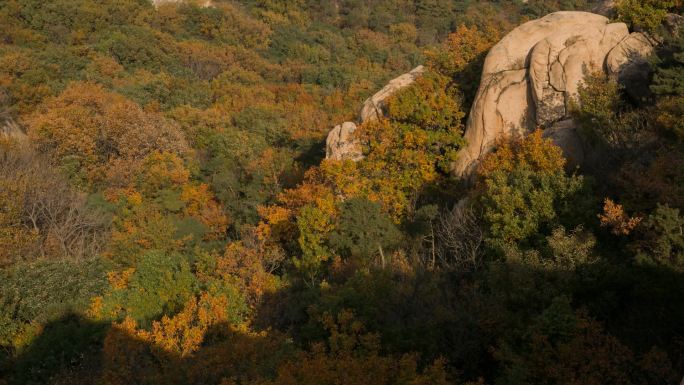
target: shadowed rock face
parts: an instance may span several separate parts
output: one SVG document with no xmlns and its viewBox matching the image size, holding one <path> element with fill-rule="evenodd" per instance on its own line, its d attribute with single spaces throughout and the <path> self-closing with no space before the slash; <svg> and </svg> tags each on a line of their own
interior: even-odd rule
<svg viewBox="0 0 684 385">
<path fill-rule="evenodd" d="M 573 120 L 563 120 L 552 124 L 554 125 L 544 130 L 543 137 L 550 139 L 555 143 L 562 144 L 564 155 L 567 161 L 566 165 L 567 169 L 572 170 L 583 163 L 586 158 L 587 152 L 592 150 L 582 138 L 578 131 L 577 127 Z"/>
<path fill-rule="evenodd" d="M 524 24 L 512 31 L 491 49 L 485 61 L 480 87 L 471 110 L 465 133 L 467 144 L 452 167 L 454 174 L 460 177 L 469 174 L 476 166 L 480 158 L 491 150 L 492 146 L 499 138 L 514 135 L 524 135 L 539 127 L 552 127 L 556 122 L 565 121 L 562 125 L 557 125 L 552 136 L 560 147 L 575 147 L 574 139 L 565 146 L 565 138 L 574 137 L 557 131 L 572 128 L 571 122 L 567 122 L 570 103 L 577 95 L 578 87 L 587 72 L 603 71 L 610 75 L 617 76 L 641 61 L 653 51 L 654 43 L 641 33 L 630 34 L 625 23 L 610 23 L 605 16 L 584 12 L 557 12 Z"/>
</svg>

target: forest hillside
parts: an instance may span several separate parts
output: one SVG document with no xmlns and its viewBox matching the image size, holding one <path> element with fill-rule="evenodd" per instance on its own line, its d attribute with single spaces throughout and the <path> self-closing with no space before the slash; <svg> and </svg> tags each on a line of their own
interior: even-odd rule
<svg viewBox="0 0 684 385">
<path fill-rule="evenodd" d="M 679 384 L 684 378 L 684 26 L 681 0 L 221 0 L 201 1 L 99 0 L 0 0 L 0 385 L 41 384 L 391 385 Z"/>
</svg>

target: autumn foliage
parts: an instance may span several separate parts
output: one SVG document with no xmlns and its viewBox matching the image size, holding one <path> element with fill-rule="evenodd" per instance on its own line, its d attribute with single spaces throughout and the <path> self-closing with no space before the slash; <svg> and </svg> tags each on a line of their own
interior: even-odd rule
<svg viewBox="0 0 684 385">
<path fill-rule="evenodd" d="M 671 12 L 681 11 L 681 1 L 618 1 L 618 17 L 663 43 L 643 66 L 651 68 L 638 95 L 619 79 L 587 73 L 576 100 L 568 100 L 587 161 L 570 170 L 561 149 L 541 131 L 500 139 L 468 180 L 453 176 L 451 166 L 464 144 L 464 129 L 488 50 L 514 26 L 556 10 L 588 10 L 593 3 L 585 0 L 478 1 L 450 0 L 283 1 L 279 0 L 148 1 L 144 0 L 0 0 L 0 385 L 59 384 L 300 385 L 336 384 L 474 385 L 497 384 L 678 384 L 684 364 L 684 232 L 684 157 L 682 149 L 682 36 L 659 24 Z M 379 119 L 359 123 L 354 134 L 363 156 L 359 161 L 324 159 L 324 142 L 331 127 L 346 121 L 359 122 L 358 107 L 389 81 L 423 64 L 426 72 L 384 101 Z"/>
</svg>

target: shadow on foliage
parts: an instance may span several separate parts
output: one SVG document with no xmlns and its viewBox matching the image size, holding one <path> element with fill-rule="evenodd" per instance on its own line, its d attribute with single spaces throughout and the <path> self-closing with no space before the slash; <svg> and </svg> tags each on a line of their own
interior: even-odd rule
<svg viewBox="0 0 684 385">
<path fill-rule="evenodd" d="M 417 351 L 422 367 L 439 358 L 445 358 L 452 376 L 466 380 L 484 379 L 488 383 L 512 381 L 513 377 L 558 383 L 553 375 L 583 373 L 586 379 L 576 383 L 606 383 L 663 384 L 672 382 L 684 366 L 684 278 L 684 274 L 661 268 L 596 263 L 571 270 L 551 269 L 519 262 L 490 262 L 487 268 L 473 273 L 393 267 L 385 269 L 366 268 L 348 272 L 342 277 L 316 289 L 290 288 L 267 295 L 255 315 L 255 328 L 271 329 L 268 334 L 246 333 L 226 324 L 218 324 L 208 328 L 197 350 L 182 354 L 182 344 L 151 343 L 134 329 L 91 321 L 72 314 L 46 325 L 34 342 L 3 368 L 7 384 L 190 384 L 250 383 L 258 378 L 273 378 L 277 368 L 295 349 L 326 340 L 330 333 L 318 322 L 324 313 L 337 314 L 349 308 L 368 331 L 380 333 L 383 354 L 399 355 Z M 287 343 L 279 332 L 289 333 L 295 344 Z"/>
<path fill-rule="evenodd" d="M 67 314 L 60 319 L 50 322 L 43 327 L 40 335 L 36 337 L 30 345 L 20 352 L 16 358 L 7 357 L 5 362 L 0 368 L 0 378 L 5 378 L 9 380 L 8 384 L 45 384 L 52 378 L 56 384 L 69 382 L 63 382 L 58 379 L 68 376 L 73 379 L 75 374 L 84 379 L 99 372 L 101 367 L 100 353 L 109 324 L 89 321 L 76 314 Z"/>
<path fill-rule="evenodd" d="M 472 273 L 432 270 L 358 270 L 344 281 L 316 289 L 301 287 L 268 294 L 257 311 L 255 327 L 279 329 L 304 345 L 325 338 L 326 332 L 316 321 L 321 314 L 350 309 L 369 331 L 380 333 L 384 352 L 394 354 L 417 352 L 423 365 L 439 358 L 445 358 L 453 376 L 465 380 L 476 380 L 482 376 L 488 383 L 512 381 L 511 372 L 522 370 L 534 384 L 542 374 L 546 365 L 557 365 L 557 373 L 587 371 L 587 384 L 592 379 L 611 384 L 610 373 L 629 372 L 623 383 L 647 384 L 668 383 L 684 368 L 684 312 L 681 300 L 684 296 L 684 274 L 663 268 L 595 263 L 572 270 L 554 269 L 517 262 L 491 262 L 486 269 Z M 607 367 L 597 369 L 591 362 L 606 359 Z M 646 362 L 659 362 L 659 371 L 647 366 Z M 538 347 L 539 340 L 549 341 L 550 346 Z M 520 368 L 515 365 L 530 361 L 529 367 Z M 591 342 L 597 335 L 601 338 L 594 346 Z M 548 363 L 540 354 L 550 355 Z M 567 308 L 557 308 L 567 300 Z M 583 360 L 572 361 L 575 355 Z M 565 325 L 570 318 L 572 327 Z"/>
<path fill-rule="evenodd" d="M 199 349 L 191 354 L 185 355 L 149 342 L 118 325 L 90 321 L 78 315 L 72 314 L 44 326 L 42 334 L 35 339 L 33 343 L 13 360 L 7 360 L 0 375 L 0 385 L 65 384 L 218 384 L 227 379 L 239 382 L 259 378 L 275 372 L 275 365 L 282 359 L 280 340 L 245 334 L 237 331 L 228 324 L 217 324 L 209 328 Z"/>
</svg>

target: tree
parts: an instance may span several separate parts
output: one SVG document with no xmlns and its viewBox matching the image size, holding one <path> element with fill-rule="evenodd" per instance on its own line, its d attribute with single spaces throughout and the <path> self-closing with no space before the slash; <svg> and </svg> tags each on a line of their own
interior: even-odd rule
<svg viewBox="0 0 684 385">
<path fill-rule="evenodd" d="M 379 335 L 365 332 L 363 324 L 355 320 L 351 312 L 343 311 L 336 318 L 328 314 L 321 319 L 330 335 L 326 344 L 314 344 L 309 351 L 298 354 L 293 358 L 282 363 L 278 368 L 276 377 L 272 380 L 257 381 L 254 385 L 295 385 L 359 384 L 410 384 L 421 385 L 426 384 L 444 385 L 449 384 L 443 362 L 437 361 L 428 366 L 422 372 L 418 369 L 417 356 L 408 354 L 398 357 L 380 355 Z M 223 384 L 235 384 L 228 381 Z"/>
<path fill-rule="evenodd" d="M 456 269 L 460 271 L 474 271 L 482 267 L 484 260 L 485 230 L 480 217 L 477 213 L 476 208 L 463 205 L 457 205 L 451 210 L 442 212 L 438 218 L 437 233 L 437 241 L 439 246 L 438 253 L 441 263 L 444 267 Z"/>
<path fill-rule="evenodd" d="M 224 377 L 238 378 L 246 383 L 260 376 L 263 371 L 271 370 L 268 357 L 282 349 L 282 340 L 277 336 L 270 336 L 249 331 L 240 321 L 240 305 L 225 296 L 203 292 L 188 299 L 180 311 L 172 316 L 166 316 L 152 323 L 151 327 L 144 328 L 130 318 L 114 323 L 104 339 L 101 383 L 114 385 L 126 383 L 203 384 L 219 384 Z"/>
<path fill-rule="evenodd" d="M 364 198 L 352 198 L 342 203 L 337 220 L 336 229 L 330 234 L 329 241 L 330 245 L 342 255 L 357 261 L 364 265 L 371 263 L 374 256 L 379 255 L 383 268 L 386 263 L 385 257 L 386 253 L 390 253 L 399 242 L 401 234 L 389 216 L 381 210 L 381 206 Z"/>
<path fill-rule="evenodd" d="M 622 97 L 622 88 L 615 79 L 609 78 L 603 74 L 596 73 L 585 76 L 584 81 L 578 88 L 579 96 L 577 102 L 573 107 L 573 114 L 584 130 L 591 137 L 615 150 L 618 157 L 634 152 L 648 143 L 652 134 L 648 129 L 646 116 L 641 110 L 632 108 Z"/>
<path fill-rule="evenodd" d="M 109 225 L 107 215 L 89 204 L 86 195 L 72 188 L 61 174 L 55 171 L 47 159 L 16 143 L 0 143 L 2 150 L 0 157 L 0 201 L 5 209 L 0 214 L 0 239 L 6 247 L 0 249 L 0 265 L 9 264 L 18 260 L 31 260 L 41 257 L 65 257 L 82 258 L 94 256 L 103 249 L 106 242 Z"/>
<path fill-rule="evenodd" d="M 544 383 L 609 384 L 660 384 L 666 378 L 672 381 L 678 381 L 668 356 L 661 351 L 653 350 L 640 357 L 635 357 L 634 353 L 617 338 L 605 332 L 601 324 L 580 311 L 573 311 L 567 297 L 557 297 L 530 326 L 522 348 L 511 346 L 503 346 L 496 349 L 495 357 L 503 362 L 505 370 L 499 380 L 510 383 L 527 383 L 531 381 Z M 554 357 L 550 362 L 548 357 Z"/>
<path fill-rule="evenodd" d="M 157 251 L 152 251 L 139 256 L 135 267 L 109 273 L 110 288 L 103 296 L 94 298 L 90 310 L 91 315 L 97 319 L 112 320 L 121 320 L 127 317 L 142 325 L 147 326 L 164 315 L 172 315 L 181 310 L 186 302 L 199 290 L 197 279 L 193 274 L 188 258 L 177 254 L 167 254 Z"/>
<path fill-rule="evenodd" d="M 658 111 L 657 121 L 666 131 L 674 134 L 680 141 L 684 139 L 684 98 L 684 31 L 680 29 L 677 35 L 668 38 L 665 43 L 663 49 L 658 53 L 653 66 L 655 71 L 652 84 L 650 88 L 657 98 L 657 103 L 656 108 Z"/>
<path fill-rule="evenodd" d="M 323 270 L 323 263 L 330 260 L 332 256 L 330 251 L 326 244 L 326 240 L 328 233 L 334 228 L 330 214 L 315 206 L 307 205 L 300 212 L 297 218 L 297 225 L 299 232 L 298 242 L 301 252 L 301 257 L 293 257 L 293 264 L 308 285 L 313 287 L 317 282 L 319 277 Z"/>
<path fill-rule="evenodd" d="M 565 160 L 562 155 L 562 151 L 549 140 L 542 138 L 541 131 L 537 131 L 518 141 L 505 141 L 491 154 L 484 159 L 478 172 L 482 191 L 479 198 L 484 211 L 483 216 L 488 228 L 488 244 L 495 249 L 502 249 L 509 245 L 529 240 L 539 235 L 545 229 L 553 228 L 563 221 L 564 217 L 573 212 L 585 216 L 587 202 L 584 177 L 575 175 L 567 176 L 564 169 Z"/>
<path fill-rule="evenodd" d="M 106 272 L 108 265 L 106 260 L 96 257 L 77 260 L 66 258 L 43 260 L 17 263 L 10 267 L 3 269 L 0 274 L 0 345 L 12 350 L 13 354 L 18 355 L 32 344 L 40 333 L 42 325 L 55 321 L 70 314 L 83 314 L 88 308 L 91 298 L 103 293 L 107 284 Z"/>
<path fill-rule="evenodd" d="M 136 169 L 144 157 L 153 151 L 166 151 L 182 154 L 187 151 L 187 144 L 175 125 L 158 115 L 147 113 L 137 105 L 118 94 L 107 91 L 101 86 L 91 83 L 73 83 L 61 94 L 43 104 L 40 109 L 27 118 L 28 133 L 40 151 L 53 153 L 59 166 L 66 170 L 75 181 L 85 184 L 101 183 L 112 161 L 125 161 L 126 166 L 119 163 L 119 167 Z"/>
<path fill-rule="evenodd" d="M 636 28 L 640 28 L 652 31 L 659 27 L 667 15 L 668 11 L 679 9 L 682 5 L 681 0 L 620 0 L 617 4 L 618 16 L 621 20 Z"/>
<path fill-rule="evenodd" d="M 263 296 L 274 293 L 281 288 L 283 281 L 276 273 L 281 271 L 287 256 L 283 250 L 277 245 L 267 243 L 258 237 L 254 228 L 244 229 L 241 241 L 229 242 L 222 256 L 208 259 L 206 275 L 212 277 L 218 276 L 221 281 L 235 285 L 244 296 L 247 303 L 250 307 L 255 308 L 260 304 Z"/>
<path fill-rule="evenodd" d="M 681 216 L 678 209 L 659 204 L 655 211 L 644 221 L 642 239 L 636 242 L 637 248 L 637 253 L 636 258 L 637 262 L 670 268 L 676 271 L 684 271 L 684 217 Z"/>
<path fill-rule="evenodd" d="M 446 77 L 463 93 L 465 107 L 471 105 L 477 91 L 485 57 L 490 48 L 499 41 L 501 34 L 501 28 L 490 25 L 481 30 L 476 26 L 469 27 L 461 23 L 454 32 L 450 33 L 440 47 L 427 49 L 425 53 L 428 67 Z"/>
<path fill-rule="evenodd" d="M 392 96 L 388 102 L 388 118 L 375 122 L 368 122 L 360 127 L 358 135 L 364 146 L 365 159 L 356 165 L 363 181 L 359 183 L 364 194 L 372 201 L 380 201 L 383 207 L 397 222 L 413 212 L 416 199 L 425 185 L 442 179 L 448 172 L 449 165 L 454 159 L 462 144 L 461 130 L 463 113 L 452 89 L 448 88 L 446 78 L 434 73 L 425 75 L 412 86 L 404 89 Z"/>
</svg>

